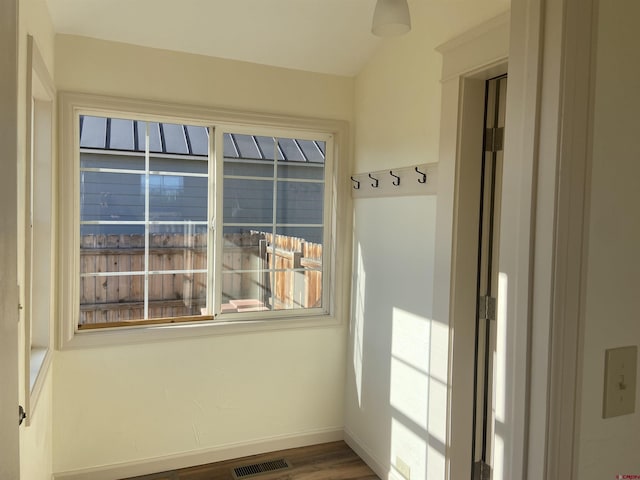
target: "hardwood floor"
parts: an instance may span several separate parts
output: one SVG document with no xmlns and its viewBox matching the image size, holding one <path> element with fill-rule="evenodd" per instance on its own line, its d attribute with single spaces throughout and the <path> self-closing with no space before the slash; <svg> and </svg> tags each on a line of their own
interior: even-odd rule
<svg viewBox="0 0 640 480">
<path fill-rule="evenodd" d="M 172 471 L 138 477 L 134 480 L 236 480 L 233 474 L 234 468 L 282 459 L 286 459 L 290 465 L 290 468 L 240 477 L 239 480 L 311 480 L 381 480 L 343 441 L 311 446 L 268 453 Z"/>
</svg>

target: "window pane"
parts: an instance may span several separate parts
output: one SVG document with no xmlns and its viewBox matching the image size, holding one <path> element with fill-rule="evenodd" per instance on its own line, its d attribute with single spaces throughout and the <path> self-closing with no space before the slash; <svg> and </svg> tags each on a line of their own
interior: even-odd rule
<svg viewBox="0 0 640 480">
<path fill-rule="evenodd" d="M 315 141 L 296 139 L 297 142 L 304 154 L 304 155 L 308 162 L 315 163 L 324 163 L 325 159 L 325 142 L 321 141 Z"/>
<path fill-rule="evenodd" d="M 323 241 L 323 226 L 312 226 L 294 227 L 277 225 L 277 233 L 286 237 L 291 237 L 303 240 L 301 241 L 321 244 Z"/>
<path fill-rule="evenodd" d="M 274 173 L 274 166 L 273 162 L 267 161 L 255 161 L 249 162 L 242 159 L 237 160 L 233 159 L 225 159 L 224 164 L 224 176 L 231 176 L 256 177 L 265 177 L 272 178 Z"/>
<path fill-rule="evenodd" d="M 151 172 L 165 172 L 188 173 L 195 173 L 204 175 L 208 175 L 208 164 L 207 157 L 203 157 L 194 159 L 193 157 L 175 158 L 170 158 L 154 156 L 150 156 L 149 168 Z"/>
<path fill-rule="evenodd" d="M 195 316 L 206 314 L 207 273 L 190 273 L 179 276 L 171 274 L 154 273 L 149 275 L 149 318 L 167 318 L 172 317 Z"/>
<path fill-rule="evenodd" d="M 189 152 L 185 130 L 185 126 L 167 123 L 163 123 L 161 126 L 161 130 L 163 137 L 165 148 L 165 153 L 172 154 L 188 154 Z"/>
<path fill-rule="evenodd" d="M 193 126 L 186 126 L 188 142 L 190 146 L 190 154 L 202 156 L 207 156 L 209 151 L 209 135 L 207 127 Z"/>
<path fill-rule="evenodd" d="M 237 134 L 230 134 L 230 138 L 234 145 L 235 149 L 238 153 L 240 158 L 247 159 L 261 159 L 265 158 L 264 154 L 261 151 L 255 137 L 251 135 Z"/>
<path fill-rule="evenodd" d="M 138 122 L 138 132 L 139 144 L 144 152 L 145 141 L 145 137 L 148 128 L 149 146 L 150 152 L 158 152 L 163 153 L 164 151 L 161 138 L 160 124 L 156 122 Z"/>
<path fill-rule="evenodd" d="M 258 223 L 267 223 L 271 224 L 273 221 L 273 180 L 267 180 L 229 179 L 227 177 L 224 181 L 224 191 L 223 208 L 224 212 L 223 219 L 224 223 L 239 223 L 251 225 Z"/>
<path fill-rule="evenodd" d="M 97 220 L 116 221 L 137 221 L 144 220 L 144 196 L 140 191 L 139 187 L 142 176 L 137 174 L 119 173 L 87 172 L 82 171 L 80 175 L 80 215 L 81 221 L 93 221 Z"/>
<path fill-rule="evenodd" d="M 134 126 L 135 122 L 132 120 L 118 119 L 114 118 L 110 119 L 108 141 L 107 148 L 114 150 L 134 150 Z"/>
<path fill-rule="evenodd" d="M 149 230 L 149 272 L 175 271 L 175 276 L 179 280 L 184 271 L 201 270 L 207 270 L 207 225 L 150 225 Z"/>
<path fill-rule="evenodd" d="M 206 177 L 193 177 L 174 175 L 149 175 L 149 220 L 154 221 L 176 221 L 180 220 L 201 221 L 207 221 L 208 202 L 207 197 L 208 182 Z M 142 176 L 140 180 L 140 189 L 144 191 L 146 177 Z"/>
<path fill-rule="evenodd" d="M 131 120 L 109 119 L 92 119 L 86 124 L 94 130 L 86 130 L 87 142 L 81 154 L 80 191 L 81 236 L 80 263 L 80 323 L 108 323 L 170 317 L 201 315 L 206 312 L 208 269 L 207 257 L 208 227 L 208 143 L 206 129 L 169 123 L 149 123 Z M 105 135 L 104 146 L 100 147 L 96 139 L 98 134 Z M 116 169 L 120 172 L 95 171 L 94 169 Z M 200 157 L 189 156 L 196 150 L 200 153 Z M 138 148 L 139 154 L 124 151 Z M 154 154 L 145 151 L 146 143 Z M 139 173 L 121 172 L 136 169 Z"/>
<path fill-rule="evenodd" d="M 278 224 L 322 224 L 323 218 L 323 204 L 324 186 L 320 183 L 298 182 L 286 182 L 280 181 L 278 184 L 277 201 L 277 211 L 276 215 Z"/>
<path fill-rule="evenodd" d="M 283 159 L 282 155 L 280 151 L 276 149 L 277 145 L 274 137 L 259 136 L 255 136 L 256 143 L 257 143 L 263 156 L 265 159 L 274 160 L 274 159 L 277 150 L 277 156 L 278 160 L 282 160 Z"/>
<path fill-rule="evenodd" d="M 240 231 L 232 227 L 225 227 L 223 248 L 221 289 L 222 295 L 223 313 L 263 310 L 271 296 L 268 290 L 268 274 L 265 269 L 266 265 L 264 261 L 266 245 L 265 234 L 258 229 Z"/>
<path fill-rule="evenodd" d="M 89 148 L 104 149 L 106 145 L 107 118 L 88 116 L 80 116 L 80 148 Z"/>
<path fill-rule="evenodd" d="M 136 299 L 132 296 L 130 302 L 125 299 L 121 301 L 105 301 L 97 295 L 108 295 L 108 290 L 119 289 L 127 290 L 125 291 L 143 293 L 144 280 L 142 276 L 122 276 L 118 277 L 109 277 L 107 282 L 97 283 L 85 283 L 98 278 L 86 279 L 81 294 L 79 325 L 96 324 L 104 324 L 140 320 L 144 318 L 144 302 L 142 298 Z M 85 297 L 86 291 L 90 295 L 95 295 L 95 297 Z M 122 288 L 123 285 L 136 285 L 130 287 Z"/>
<path fill-rule="evenodd" d="M 288 163 L 280 162 L 278 165 L 278 178 L 316 180 L 320 181 L 324 180 L 324 165 L 320 164 L 300 163 Z"/>
<path fill-rule="evenodd" d="M 276 235 L 275 239 L 267 234 L 266 262 L 270 270 L 269 285 L 272 294 L 269 305 L 272 310 L 287 310 L 305 308 L 317 308 L 322 307 L 322 244 L 311 244 L 299 238 L 283 235 Z"/>
<path fill-rule="evenodd" d="M 322 245 L 303 241 L 298 237 L 286 235 L 278 235 L 274 238 L 270 232 L 256 230 L 244 232 L 233 232 L 225 227 L 223 254 L 222 287 L 222 306 L 221 313 L 242 313 L 271 310 L 283 310 L 322 307 Z"/>
<path fill-rule="evenodd" d="M 98 151 L 87 151 L 85 150 L 80 153 L 80 165 L 81 169 L 97 168 L 110 169 L 133 170 L 145 170 L 145 157 L 139 154 L 124 153 L 117 155 L 108 154 Z"/>
<path fill-rule="evenodd" d="M 144 226 L 128 226 L 133 229 L 138 229 L 138 233 L 124 234 L 85 234 L 81 236 L 80 265 L 81 275 L 79 288 L 80 294 L 80 324 L 109 322 L 138 319 L 142 318 L 144 291 Z M 104 229 L 110 226 L 100 226 Z"/>
<path fill-rule="evenodd" d="M 280 151 L 284 154 L 284 158 L 286 161 L 297 162 L 302 162 L 306 161 L 302 151 L 296 140 L 292 139 L 282 138 L 278 138 L 278 144 Z"/>
</svg>

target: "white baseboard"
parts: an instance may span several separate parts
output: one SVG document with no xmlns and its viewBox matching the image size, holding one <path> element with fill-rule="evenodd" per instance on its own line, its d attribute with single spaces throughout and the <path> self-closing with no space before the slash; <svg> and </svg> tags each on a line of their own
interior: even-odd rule
<svg viewBox="0 0 640 480">
<path fill-rule="evenodd" d="M 402 479 L 398 479 L 393 473 L 389 465 L 385 466 L 382 462 L 378 461 L 361 440 L 359 440 L 351 431 L 350 433 L 346 428 L 343 433 L 345 442 L 382 480 L 404 480 Z"/>
<path fill-rule="evenodd" d="M 216 447 L 195 451 L 130 462 L 115 464 L 92 468 L 53 473 L 53 480 L 114 480 L 189 467 L 269 452 L 342 440 L 344 439 L 344 433 L 342 428 L 311 431 L 292 435 L 284 435 Z"/>
</svg>

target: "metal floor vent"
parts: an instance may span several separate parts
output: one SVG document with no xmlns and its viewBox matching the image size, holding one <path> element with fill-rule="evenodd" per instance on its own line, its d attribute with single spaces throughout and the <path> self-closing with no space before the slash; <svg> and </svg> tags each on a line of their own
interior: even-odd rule
<svg viewBox="0 0 640 480">
<path fill-rule="evenodd" d="M 240 479 L 280 470 L 291 468 L 291 464 L 285 459 L 279 459 L 250 465 L 235 467 L 232 472 L 235 480 Z"/>
</svg>

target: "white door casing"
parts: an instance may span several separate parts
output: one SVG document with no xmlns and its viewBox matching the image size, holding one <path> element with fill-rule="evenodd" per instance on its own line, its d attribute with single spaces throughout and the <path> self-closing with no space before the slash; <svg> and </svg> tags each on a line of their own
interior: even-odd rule
<svg viewBox="0 0 640 480">
<path fill-rule="evenodd" d="M 0 5 L 0 69 L 0 135 L 2 174 L 0 178 L 0 203 L 1 207 L 0 224 L 0 418 L 0 477 L 4 480 L 19 480 L 19 438 L 18 415 L 19 382 L 18 378 L 18 317 L 17 258 L 17 172 L 18 146 L 18 0 L 4 0 Z"/>
</svg>

